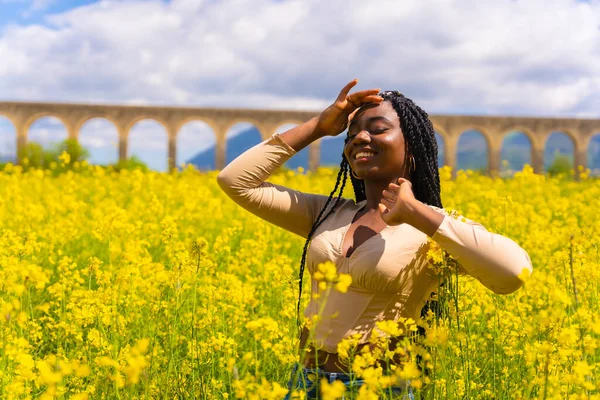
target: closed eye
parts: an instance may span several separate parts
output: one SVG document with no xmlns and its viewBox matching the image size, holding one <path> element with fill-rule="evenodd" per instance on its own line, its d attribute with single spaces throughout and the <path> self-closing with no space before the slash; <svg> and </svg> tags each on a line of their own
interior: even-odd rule
<svg viewBox="0 0 600 400">
<path fill-rule="evenodd" d="M 371 135 L 372 134 L 378 134 L 383 133 L 389 129 L 387 128 L 378 128 L 376 129 L 372 129 L 369 131 Z M 349 132 L 346 138 L 346 141 L 353 139 L 357 134 L 358 133 L 351 134 Z"/>
</svg>

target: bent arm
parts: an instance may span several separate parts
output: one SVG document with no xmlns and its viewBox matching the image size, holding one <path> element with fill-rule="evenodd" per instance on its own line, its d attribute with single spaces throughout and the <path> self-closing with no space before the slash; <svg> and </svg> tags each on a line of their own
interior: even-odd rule
<svg viewBox="0 0 600 400">
<path fill-rule="evenodd" d="M 520 277 L 524 271 L 527 275 L 531 274 L 533 267 L 528 253 L 511 239 L 502 235 L 490 232 L 481 224 L 462 217 L 456 219 L 449 215 L 445 210 L 422 204 L 416 206 L 415 219 L 411 224 L 428 235 L 459 262 L 466 273 L 476 278 L 486 287 L 499 294 L 510 294 L 522 286 L 523 281 Z"/>
<path fill-rule="evenodd" d="M 327 200 L 327 196 L 303 193 L 283 186 L 265 182 L 268 177 L 298 151 L 312 141 L 308 131 L 312 132 L 309 125 L 312 120 L 287 132 L 285 137 L 298 139 L 294 143 L 298 149 L 292 148 L 290 144 L 283 140 L 283 135 L 275 134 L 268 139 L 249 149 L 226 166 L 217 176 L 218 183 L 222 190 L 235 202 L 250 212 L 267 221 L 306 238 L 319 212 Z M 298 134 L 294 135 L 294 129 Z"/>
<path fill-rule="evenodd" d="M 533 267 L 528 253 L 511 239 L 502 235 L 490 232 L 479 223 L 466 219 L 462 221 L 446 215 L 444 219 L 432 238 L 436 242 L 456 259 L 461 265 L 466 273 L 476 278 L 485 286 L 499 294 L 510 294 L 522 286 L 523 282 L 521 278 L 524 269 L 526 269 L 527 276 L 531 274 Z"/>
</svg>

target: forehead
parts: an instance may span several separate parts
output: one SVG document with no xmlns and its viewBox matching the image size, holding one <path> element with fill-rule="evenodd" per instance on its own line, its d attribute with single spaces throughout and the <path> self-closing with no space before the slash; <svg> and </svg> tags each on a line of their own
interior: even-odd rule
<svg viewBox="0 0 600 400">
<path fill-rule="evenodd" d="M 393 122 L 399 122 L 398 115 L 389 101 L 384 101 L 380 103 L 372 103 L 362 106 L 356 113 L 353 117 L 350 123 L 352 125 L 356 124 L 360 125 L 366 122 L 375 117 L 384 117 Z"/>
</svg>

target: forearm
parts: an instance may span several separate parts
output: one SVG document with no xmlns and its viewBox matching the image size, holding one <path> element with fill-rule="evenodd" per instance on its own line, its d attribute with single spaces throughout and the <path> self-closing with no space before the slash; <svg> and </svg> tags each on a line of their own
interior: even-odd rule
<svg viewBox="0 0 600 400">
<path fill-rule="evenodd" d="M 325 133 L 317 129 L 317 125 L 318 117 L 314 117 L 309 120 L 283 133 L 279 134 L 280 138 L 284 140 L 288 145 L 298 152 L 310 144 L 326 135 Z"/>
<path fill-rule="evenodd" d="M 404 205 L 405 209 L 402 214 L 406 215 L 405 219 L 407 223 L 431 237 L 433 236 L 443 221 L 444 219 L 444 215 L 437 212 L 423 203 L 415 199 L 414 201 L 408 202 Z"/>
<path fill-rule="evenodd" d="M 482 225 L 470 220 L 448 216 L 416 200 L 406 205 L 406 222 L 425 233 L 430 237 L 459 262 L 466 273 L 476 278 L 484 285 L 495 292 L 501 294 L 512 293 L 522 285 L 522 275 L 526 269 L 529 275 L 533 268 L 528 254 L 515 242 L 507 237 L 487 231 Z"/>
</svg>

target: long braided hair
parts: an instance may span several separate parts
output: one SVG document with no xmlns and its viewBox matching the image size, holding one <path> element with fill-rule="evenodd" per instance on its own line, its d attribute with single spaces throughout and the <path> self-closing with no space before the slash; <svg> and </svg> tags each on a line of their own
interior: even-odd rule
<svg viewBox="0 0 600 400">
<path fill-rule="evenodd" d="M 379 94 L 385 101 L 389 101 L 399 117 L 401 130 L 403 134 L 407 153 L 413 155 L 416 167 L 410 174 L 409 178 L 416 199 L 426 204 L 442 208 L 439 172 L 437 161 L 438 149 L 435 132 L 426 112 L 398 91 L 386 91 Z M 347 158 L 342 153 L 342 159 L 334 188 L 315 221 L 307 237 L 303 250 L 299 273 L 299 291 L 297 307 L 297 325 L 301 334 L 300 319 L 300 307 L 307 250 L 313 235 L 317 229 L 335 209 L 340 200 L 349 174 L 357 203 L 366 199 L 364 180 L 355 178 L 350 172 L 350 167 Z M 428 309 L 433 309 L 437 314 L 438 308 L 436 302 L 430 300 L 423 308 L 420 315 L 425 316 Z M 325 212 L 333 201 L 333 205 L 326 214 Z M 349 138 L 346 138 L 344 142 L 346 144 Z M 420 333 L 425 334 L 421 328 Z"/>
</svg>

